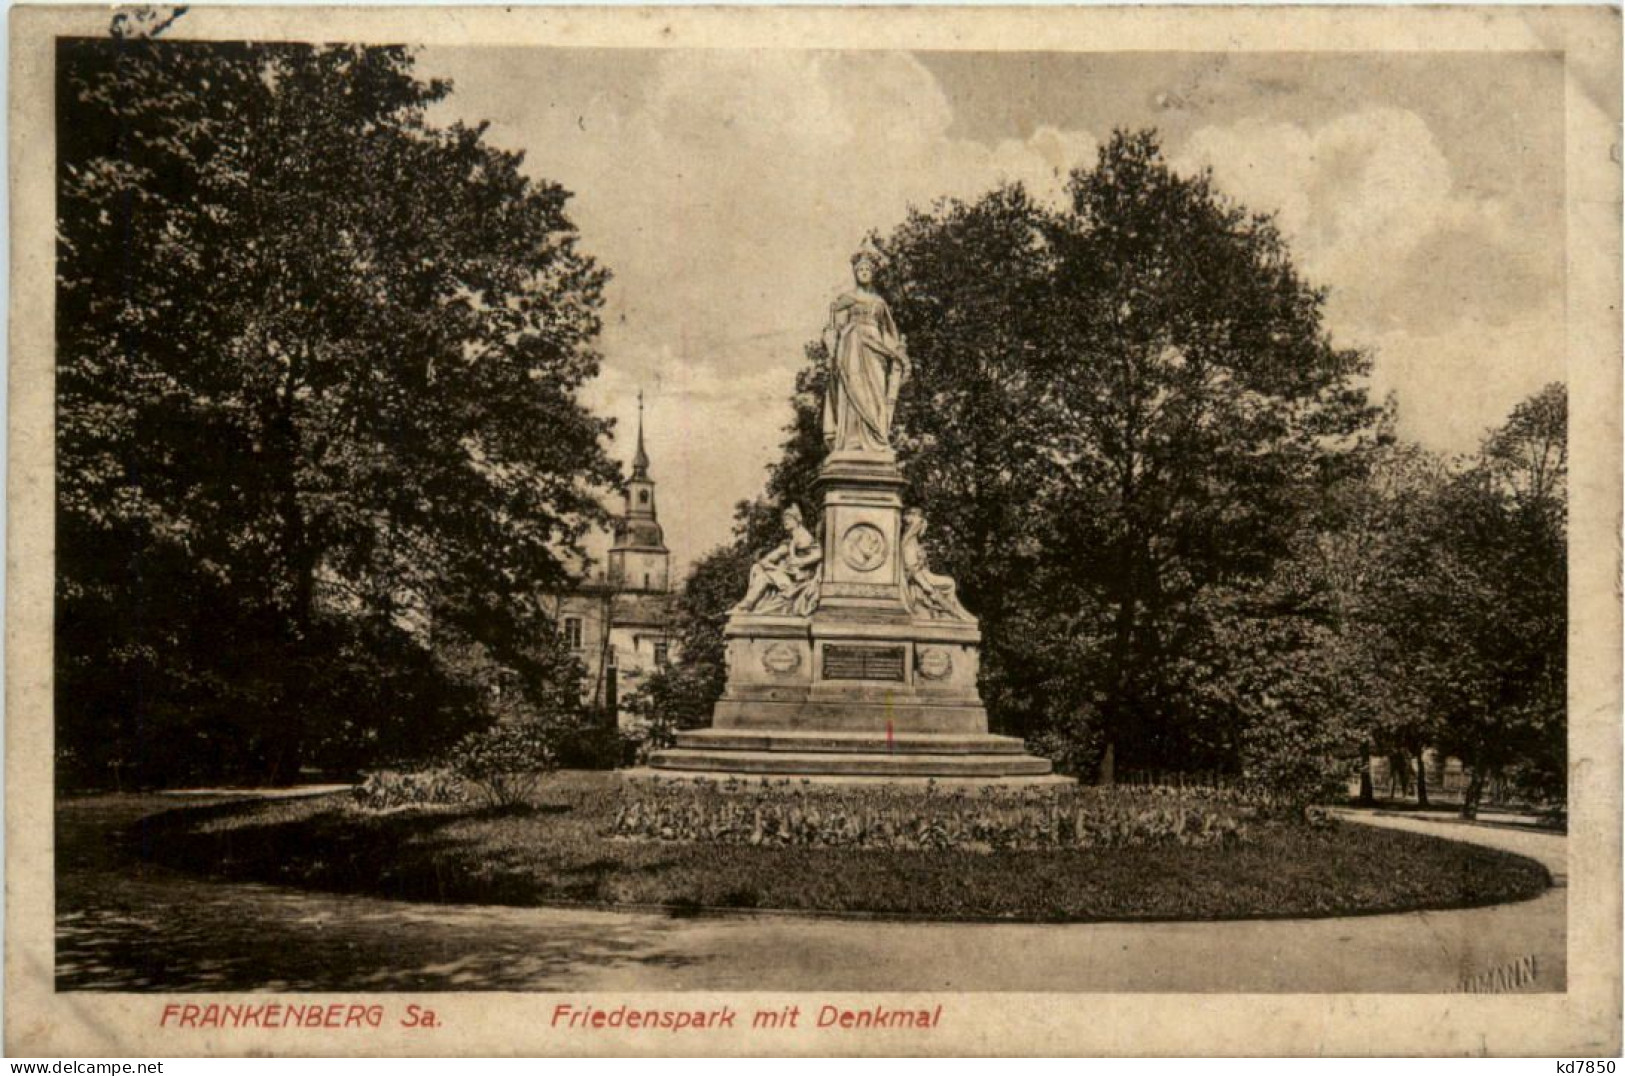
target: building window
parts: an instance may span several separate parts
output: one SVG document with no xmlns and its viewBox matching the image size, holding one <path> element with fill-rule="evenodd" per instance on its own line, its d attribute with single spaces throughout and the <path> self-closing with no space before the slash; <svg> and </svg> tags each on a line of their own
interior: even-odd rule
<svg viewBox="0 0 1625 1076">
<path fill-rule="evenodd" d="M 654 643 L 654 661 L 657 667 L 666 667 L 669 663 L 669 644 L 663 641 Z"/>
<path fill-rule="evenodd" d="M 651 578 L 650 573 L 644 573 L 643 585 L 643 589 L 647 591 L 651 589 Z"/>
<path fill-rule="evenodd" d="M 568 647 L 573 650 L 580 650 L 583 645 L 583 632 L 582 621 L 581 617 L 568 616 L 563 618 L 563 634 Z"/>
<path fill-rule="evenodd" d="M 647 489 L 639 490 L 639 503 L 642 505 L 647 505 L 650 499 L 650 495 Z"/>
</svg>

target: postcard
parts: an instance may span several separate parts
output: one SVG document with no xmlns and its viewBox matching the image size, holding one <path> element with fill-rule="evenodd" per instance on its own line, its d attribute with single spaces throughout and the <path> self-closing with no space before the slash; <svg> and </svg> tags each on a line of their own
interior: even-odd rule
<svg viewBox="0 0 1625 1076">
<path fill-rule="evenodd" d="M 1617 8 L 412 8 L 20 7 L 12 12 L 5 1043 L 11 1056 L 488 1055 L 1617 1055 L 1620 1038 L 1620 46 Z"/>
</svg>

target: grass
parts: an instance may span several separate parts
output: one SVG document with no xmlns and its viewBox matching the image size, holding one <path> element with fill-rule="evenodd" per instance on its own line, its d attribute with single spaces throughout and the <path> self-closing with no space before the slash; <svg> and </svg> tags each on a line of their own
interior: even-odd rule
<svg viewBox="0 0 1625 1076">
<path fill-rule="evenodd" d="M 1329 916 L 1478 905 L 1530 898 L 1551 884 L 1545 869 L 1529 859 L 1461 843 L 1351 824 L 1262 824 L 1246 844 L 1199 848 L 1054 849 L 983 853 L 806 847 L 762 847 L 613 840 L 606 837 L 619 801 L 612 773 L 565 773 L 549 780 L 534 806 L 506 812 L 460 808 L 367 814 L 354 809 L 346 795 L 192 808 L 143 819 L 141 846 L 157 861 L 223 878 L 279 883 L 407 900 L 527 905 L 564 902 L 685 909 L 740 908 L 952 918 L 1075 921 Z"/>
</svg>

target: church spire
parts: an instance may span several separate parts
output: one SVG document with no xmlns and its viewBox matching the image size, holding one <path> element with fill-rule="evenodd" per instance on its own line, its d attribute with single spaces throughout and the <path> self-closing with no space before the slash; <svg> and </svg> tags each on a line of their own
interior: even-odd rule
<svg viewBox="0 0 1625 1076">
<path fill-rule="evenodd" d="M 649 460 L 643 437 L 643 394 L 640 389 L 638 396 L 639 411 L 637 447 L 632 462 L 632 473 L 625 487 L 625 512 L 617 523 L 615 539 L 609 555 L 609 573 L 612 582 L 630 591 L 664 592 L 669 586 L 669 553 L 665 546 L 662 527 L 658 521 L 655 500 L 655 482 L 649 475 Z"/>
<path fill-rule="evenodd" d="M 638 423 L 637 446 L 633 461 L 633 478 L 648 480 L 649 459 L 645 450 L 643 432 L 643 411 L 644 405 L 642 388 L 638 393 Z"/>
</svg>

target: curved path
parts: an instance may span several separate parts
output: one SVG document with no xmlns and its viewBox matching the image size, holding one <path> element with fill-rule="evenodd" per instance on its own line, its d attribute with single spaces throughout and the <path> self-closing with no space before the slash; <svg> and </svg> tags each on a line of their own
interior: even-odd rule
<svg viewBox="0 0 1625 1076">
<path fill-rule="evenodd" d="M 257 884 L 205 882 L 138 861 L 106 840 L 109 833 L 152 809 L 112 811 L 70 801 L 61 807 L 57 916 L 58 988 L 120 990 L 455 990 L 618 991 L 727 990 L 1211 992 L 1446 992 L 1520 962 L 1519 990 L 1561 991 L 1566 973 L 1566 840 L 1563 836 L 1429 819 L 1343 812 L 1351 820 L 1465 840 L 1530 856 L 1546 865 L 1558 885 L 1534 900 L 1488 908 L 1319 920 L 1064 925 L 915 923 L 773 916 L 675 918 L 659 914 L 406 903 L 313 893 Z"/>
</svg>

